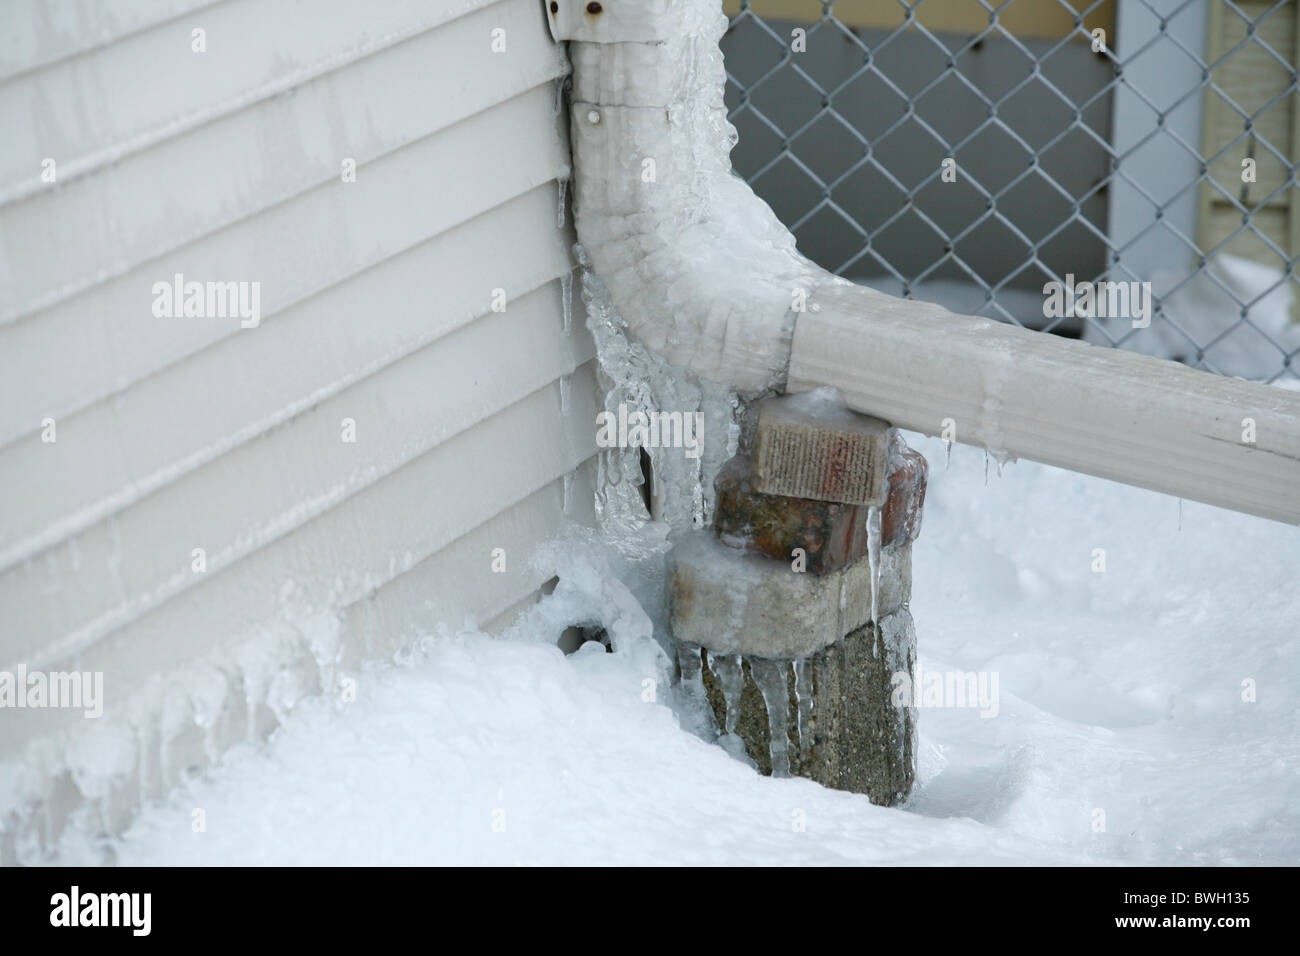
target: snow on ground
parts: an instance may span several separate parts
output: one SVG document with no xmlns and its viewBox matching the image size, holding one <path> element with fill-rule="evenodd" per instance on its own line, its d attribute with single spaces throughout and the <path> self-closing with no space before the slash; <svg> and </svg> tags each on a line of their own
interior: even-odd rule
<svg viewBox="0 0 1300 956">
<path fill-rule="evenodd" d="M 431 637 L 406 661 L 367 672 L 355 703 L 315 700 L 302 705 L 266 746 L 233 752 L 220 768 L 143 814 L 124 839 L 105 846 L 66 840 L 63 862 L 112 859 L 124 864 L 491 864 L 1300 863 L 1300 586 L 1300 533 L 1296 529 L 1025 462 L 998 469 L 977 450 L 956 446 L 947 471 L 940 442 L 908 436 L 931 460 L 931 491 L 917 548 L 913 605 L 923 671 L 975 671 L 998 676 L 996 717 L 970 708 L 922 708 L 921 784 L 907 808 L 890 809 L 798 779 L 770 780 L 681 728 L 661 685 L 655 703 L 642 700 L 655 663 L 648 642 L 611 655 L 591 643 L 567 659 L 552 646 L 467 633 Z M 206 828 L 194 833 L 195 809 L 204 810 Z"/>
</svg>

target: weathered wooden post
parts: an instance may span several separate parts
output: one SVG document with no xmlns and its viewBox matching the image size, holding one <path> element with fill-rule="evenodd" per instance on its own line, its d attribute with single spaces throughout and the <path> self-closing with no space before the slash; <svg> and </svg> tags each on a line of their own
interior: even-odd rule
<svg viewBox="0 0 1300 956">
<path fill-rule="evenodd" d="M 705 693 L 721 734 L 750 756 L 763 774 L 807 776 L 827 786 L 867 794 L 874 803 L 893 805 L 908 796 L 915 776 L 915 712 L 909 703 L 894 703 L 899 674 L 911 681 L 915 659 L 915 634 L 909 609 L 911 544 L 919 531 L 927 465 L 887 423 L 846 410 L 824 391 L 761 402 L 752 460 L 737 456 L 718 474 L 715 528 L 685 537 L 669 555 L 670 614 L 683 680 Z"/>
</svg>

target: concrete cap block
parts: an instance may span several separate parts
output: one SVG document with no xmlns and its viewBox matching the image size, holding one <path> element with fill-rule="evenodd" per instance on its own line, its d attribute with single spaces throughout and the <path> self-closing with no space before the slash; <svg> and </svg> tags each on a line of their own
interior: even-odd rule
<svg viewBox="0 0 1300 956">
<path fill-rule="evenodd" d="M 728 548 L 706 531 L 685 536 L 668 555 L 670 620 L 674 639 L 717 652 L 790 659 L 807 657 L 871 621 L 872 573 L 866 557 L 821 575 L 793 571 L 791 562 Z M 908 603 L 911 583 L 910 542 L 881 551 L 877 616 L 882 617 Z"/>
<path fill-rule="evenodd" d="M 761 493 L 865 505 L 879 505 L 885 502 L 887 458 L 890 426 L 887 422 L 848 410 L 834 389 L 825 388 L 795 395 L 780 396 L 759 402 L 757 430 L 754 447 L 754 488 Z"/>
</svg>

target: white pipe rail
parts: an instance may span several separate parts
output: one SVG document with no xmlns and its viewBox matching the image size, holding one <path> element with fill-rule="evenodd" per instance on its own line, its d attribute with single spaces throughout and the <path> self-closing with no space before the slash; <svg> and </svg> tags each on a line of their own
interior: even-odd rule
<svg viewBox="0 0 1300 956">
<path fill-rule="evenodd" d="M 543 0 L 553 37 L 569 41 L 574 84 L 571 121 L 576 226 L 594 271 L 603 278 L 630 334 L 676 366 L 747 393 L 835 386 L 853 408 L 927 434 L 944 434 L 1003 456 L 1022 457 L 1281 521 L 1300 524 L 1300 394 L 1193 370 L 1179 364 L 951 313 L 932 305 L 894 298 L 834 277 L 799 255 L 787 230 L 729 167 L 735 133 L 725 119 L 723 62 L 717 43 L 727 25 L 718 0 Z"/>
</svg>

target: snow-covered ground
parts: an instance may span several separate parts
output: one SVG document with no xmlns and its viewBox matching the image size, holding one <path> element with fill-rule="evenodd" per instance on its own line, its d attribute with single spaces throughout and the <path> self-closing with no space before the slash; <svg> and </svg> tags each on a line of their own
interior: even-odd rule
<svg viewBox="0 0 1300 956">
<path fill-rule="evenodd" d="M 646 702 L 656 665 L 649 641 L 610 655 L 591 643 L 569 658 L 547 644 L 464 633 L 430 637 L 410 659 L 365 673 L 355 703 L 318 699 L 302 704 L 267 746 L 235 752 L 214 772 L 144 813 L 122 841 L 93 847 L 69 836 L 62 861 L 114 860 L 124 864 L 343 863 L 947 864 L 980 863 L 1300 863 L 1300 533 L 1296 529 L 1024 462 L 996 469 L 978 450 L 956 446 L 948 470 L 940 442 L 908 436 L 931 460 L 931 488 L 915 561 L 914 607 L 923 672 L 972 671 L 998 676 L 997 715 L 969 708 L 922 709 L 921 783 L 907 808 L 890 809 L 798 779 L 770 780 L 681 728 L 664 686 Z"/>
</svg>

